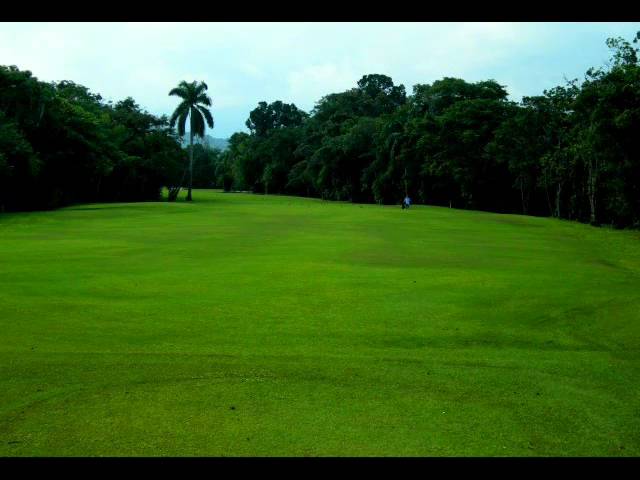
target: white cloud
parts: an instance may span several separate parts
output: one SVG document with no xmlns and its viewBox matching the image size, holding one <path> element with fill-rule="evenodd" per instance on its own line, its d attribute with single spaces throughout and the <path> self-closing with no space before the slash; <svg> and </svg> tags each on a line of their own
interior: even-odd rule
<svg viewBox="0 0 640 480">
<path fill-rule="evenodd" d="M 354 87 L 359 78 L 358 73 L 348 66 L 325 63 L 327 64 L 314 65 L 288 73 L 289 94 L 289 98 L 303 108 L 309 109 L 317 101 L 323 96 L 329 93 L 340 92 L 348 89 Z"/>
<path fill-rule="evenodd" d="M 265 77 L 265 73 L 263 69 L 256 65 L 248 62 L 244 62 L 239 64 L 238 69 L 245 74 L 253 78 L 261 79 Z"/>
<path fill-rule="evenodd" d="M 513 57 L 514 53 L 524 46 L 532 45 L 532 37 L 538 36 L 544 36 L 542 29 L 520 24 L 494 23 L 472 23 L 456 25 L 444 32 L 439 32 L 438 40 L 431 43 L 413 67 L 417 73 L 439 78 L 446 76 L 453 76 L 464 77 L 479 69 L 485 70 L 498 67 L 501 62 Z"/>
</svg>

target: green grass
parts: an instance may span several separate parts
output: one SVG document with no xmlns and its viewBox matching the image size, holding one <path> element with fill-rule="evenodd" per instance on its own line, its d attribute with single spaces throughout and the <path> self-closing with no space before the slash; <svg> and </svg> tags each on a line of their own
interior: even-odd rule
<svg viewBox="0 0 640 480">
<path fill-rule="evenodd" d="M 613 231 L 558 220 L 417 206 L 406 212 L 397 207 L 324 202 L 313 199 L 194 191 L 195 202 L 85 205 L 45 212 L 0 215 L 0 456 L 46 455 L 322 455 L 624 456 L 640 454 L 640 239 L 638 232 Z"/>
</svg>

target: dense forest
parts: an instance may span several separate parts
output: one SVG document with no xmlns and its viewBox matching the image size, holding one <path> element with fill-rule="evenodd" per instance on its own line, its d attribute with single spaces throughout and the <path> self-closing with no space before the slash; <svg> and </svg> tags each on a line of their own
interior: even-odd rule
<svg viewBox="0 0 640 480">
<path fill-rule="evenodd" d="M 234 133 L 225 152 L 199 144 L 193 145 L 193 187 L 311 196 L 343 201 L 397 204 L 408 193 L 414 202 L 460 208 L 550 216 L 619 227 L 640 227 L 640 91 L 639 32 L 633 42 L 620 38 L 606 40 L 613 54 L 607 66 L 589 69 L 582 81 L 574 80 L 518 102 L 508 100 L 508 91 L 494 79 L 472 83 L 456 78 L 444 78 L 429 84 L 415 84 L 411 94 L 385 74 L 364 75 L 353 89 L 324 96 L 309 114 L 283 101 L 260 102 L 245 122 L 250 133 Z M 129 98 L 114 104 L 72 82 L 44 83 L 14 67 L 0 67 L 0 211 L 51 208 L 77 202 L 159 200 L 162 187 L 183 186 L 188 154 L 167 118 L 150 115 Z"/>
<path fill-rule="evenodd" d="M 508 100 L 507 90 L 493 79 L 474 83 L 455 78 L 444 78 L 433 83 L 414 85 L 412 95 L 386 75 L 364 75 L 355 88 L 323 97 L 308 115 L 291 104 L 261 102 L 249 115 L 247 123 L 250 133 L 237 133 L 231 136 L 228 150 L 217 158 L 216 185 L 231 189 L 290 194 L 356 202 L 400 203 L 406 192 L 419 203 L 492 211 L 544 215 L 621 227 L 640 226 L 640 66 L 637 47 L 619 37 L 606 41 L 613 54 L 609 66 L 589 69 L 581 83 L 575 80 L 516 103 Z"/>
<path fill-rule="evenodd" d="M 74 203 L 93 202 L 159 200 L 162 187 L 180 182 L 186 165 L 186 154 L 166 117 L 156 117 L 141 109 L 131 97 L 113 104 L 104 101 L 100 95 L 90 92 L 88 88 L 69 81 L 54 83 L 41 82 L 28 71 L 21 71 L 15 67 L 0 66 L 0 211 L 44 209 L 54 208 Z"/>
</svg>

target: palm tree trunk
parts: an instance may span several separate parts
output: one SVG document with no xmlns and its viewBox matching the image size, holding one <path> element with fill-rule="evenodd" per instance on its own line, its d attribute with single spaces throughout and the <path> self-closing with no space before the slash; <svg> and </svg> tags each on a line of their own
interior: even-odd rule
<svg viewBox="0 0 640 480">
<path fill-rule="evenodd" d="M 193 162 L 193 125 L 191 125 L 190 138 L 190 144 L 189 175 L 189 183 L 188 192 L 187 196 L 186 201 L 192 201 L 192 184 Z"/>
</svg>

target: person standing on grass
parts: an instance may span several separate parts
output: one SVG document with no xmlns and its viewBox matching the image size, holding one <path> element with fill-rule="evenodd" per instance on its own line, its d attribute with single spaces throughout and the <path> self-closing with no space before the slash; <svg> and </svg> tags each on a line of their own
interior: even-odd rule
<svg viewBox="0 0 640 480">
<path fill-rule="evenodd" d="M 406 195 L 403 201 L 403 209 L 406 208 L 408 209 L 409 208 L 411 204 L 411 200 L 409 196 L 407 195 Z"/>
</svg>

